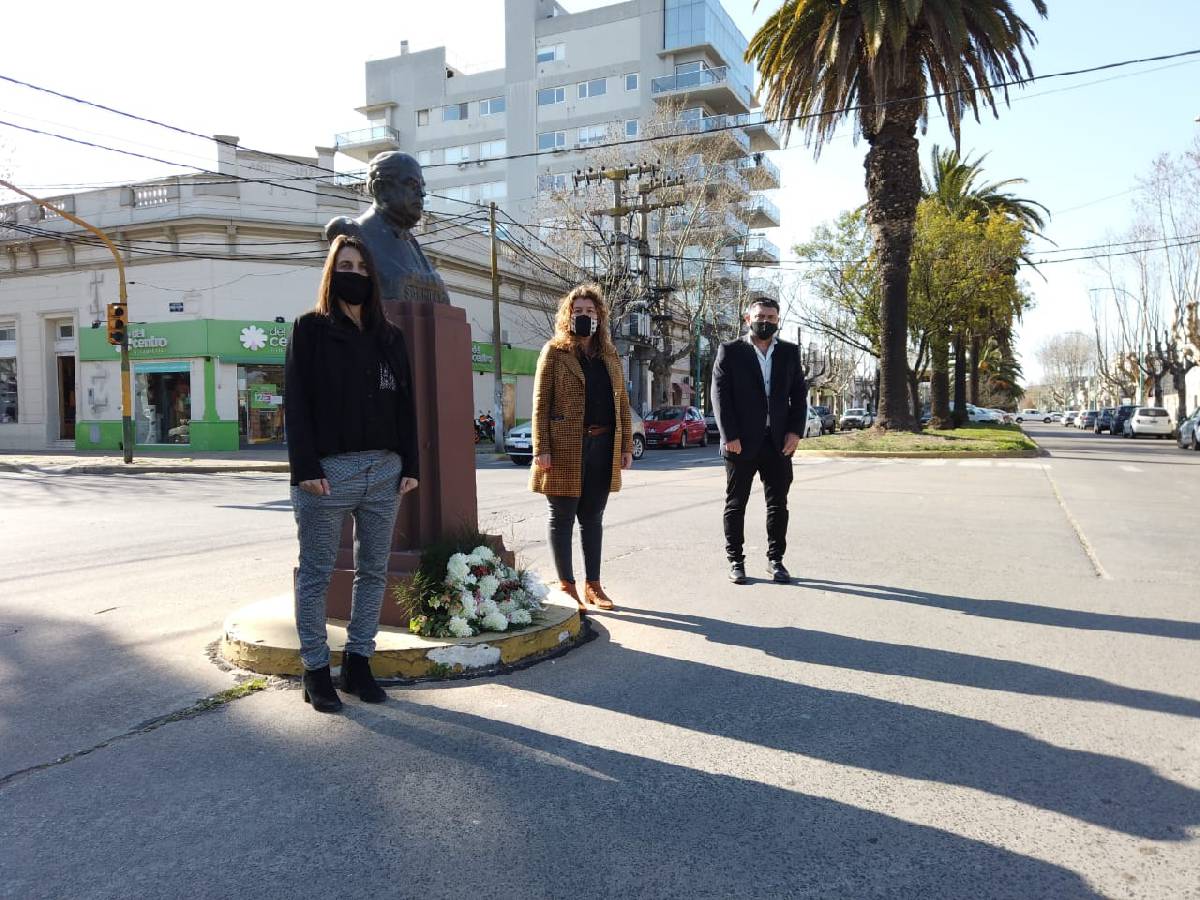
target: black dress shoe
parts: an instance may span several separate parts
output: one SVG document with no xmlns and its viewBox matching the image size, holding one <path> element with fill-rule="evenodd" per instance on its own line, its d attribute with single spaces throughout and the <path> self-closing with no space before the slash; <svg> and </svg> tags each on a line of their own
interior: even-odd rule
<svg viewBox="0 0 1200 900">
<path fill-rule="evenodd" d="M 782 561 L 769 561 L 769 567 L 773 581 L 777 583 L 786 584 L 791 583 L 791 576 Z"/>
<path fill-rule="evenodd" d="M 746 583 L 746 573 L 744 563 L 740 561 L 731 561 L 729 571 L 729 579 L 733 584 L 741 585 Z"/>
<path fill-rule="evenodd" d="M 329 665 L 318 669 L 304 671 L 302 682 L 302 695 L 305 702 L 311 704 L 316 711 L 328 713 L 334 713 L 342 709 L 342 704 L 333 685 Z"/>
</svg>

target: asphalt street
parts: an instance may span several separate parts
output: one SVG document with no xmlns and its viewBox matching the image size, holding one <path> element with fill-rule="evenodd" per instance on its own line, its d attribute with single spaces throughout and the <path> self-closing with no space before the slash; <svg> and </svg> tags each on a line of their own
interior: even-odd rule
<svg viewBox="0 0 1200 900">
<path fill-rule="evenodd" d="M 0 474 L 0 897 L 676 897 L 1200 898 L 1200 573 L 1196 562 L 1200 453 L 1049 426 L 1029 429 L 1047 453 L 1033 460 L 796 460 L 788 561 L 797 584 L 779 587 L 766 581 L 762 495 L 756 490 L 748 516 L 750 586 L 727 584 L 721 533 L 723 471 L 713 449 L 649 451 L 607 507 L 604 579 L 620 610 L 592 617 L 598 638 L 553 661 L 495 678 L 393 688 L 381 708 L 349 701 L 342 716 L 318 717 L 288 684 L 158 728 L 138 727 L 235 683 L 207 654 L 228 611 L 288 591 L 296 544 L 284 475 L 109 476 Z M 482 523 L 548 575 L 543 499 L 526 490 L 528 470 L 497 461 L 477 471 Z"/>
</svg>

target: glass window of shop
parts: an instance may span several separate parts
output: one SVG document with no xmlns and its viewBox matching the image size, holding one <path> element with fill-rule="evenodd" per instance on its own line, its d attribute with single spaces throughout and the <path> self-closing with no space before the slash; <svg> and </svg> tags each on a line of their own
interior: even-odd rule
<svg viewBox="0 0 1200 900">
<path fill-rule="evenodd" d="M 135 397 L 134 420 L 135 444 L 190 444 L 191 386 L 190 365 L 186 363 L 151 363 L 134 366 L 134 393 Z"/>
<path fill-rule="evenodd" d="M 16 346 L 16 326 L 10 323 L 0 323 L 0 424 L 18 423 L 18 392 Z"/>
<path fill-rule="evenodd" d="M 238 366 L 238 411 L 240 440 L 243 446 L 267 443 L 282 443 L 285 439 L 283 406 L 284 368 L 279 365 Z"/>
</svg>

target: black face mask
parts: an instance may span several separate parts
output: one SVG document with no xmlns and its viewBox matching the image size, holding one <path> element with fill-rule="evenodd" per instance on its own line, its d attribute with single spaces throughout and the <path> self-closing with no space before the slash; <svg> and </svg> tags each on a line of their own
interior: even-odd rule
<svg viewBox="0 0 1200 900">
<path fill-rule="evenodd" d="M 578 337 L 585 338 L 591 336 L 593 329 L 593 321 L 591 317 L 583 314 L 574 316 L 571 330 L 573 335 Z"/>
<path fill-rule="evenodd" d="M 352 306 L 359 306 L 366 302 L 371 296 L 373 288 L 373 282 L 371 278 L 352 271 L 335 271 L 332 276 L 331 283 L 331 292 L 333 296 Z"/>
<path fill-rule="evenodd" d="M 763 321 L 756 321 L 751 323 L 750 328 L 752 334 L 757 338 L 761 340 L 768 340 L 778 331 L 778 326 L 776 323 Z"/>
</svg>

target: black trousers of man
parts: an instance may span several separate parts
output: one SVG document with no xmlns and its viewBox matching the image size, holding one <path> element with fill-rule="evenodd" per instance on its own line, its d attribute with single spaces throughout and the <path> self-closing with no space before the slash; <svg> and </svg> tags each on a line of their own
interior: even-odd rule
<svg viewBox="0 0 1200 900">
<path fill-rule="evenodd" d="M 793 478 L 793 461 L 778 449 L 768 432 L 755 458 L 742 458 L 744 454 L 730 454 L 725 457 L 727 484 L 724 523 L 727 556 L 730 562 L 744 562 L 744 528 L 745 510 L 755 476 L 759 476 L 763 484 L 767 511 L 766 526 L 768 541 L 767 560 L 782 562 L 786 549 L 786 539 L 789 517 L 787 502 L 788 494 Z"/>
</svg>

